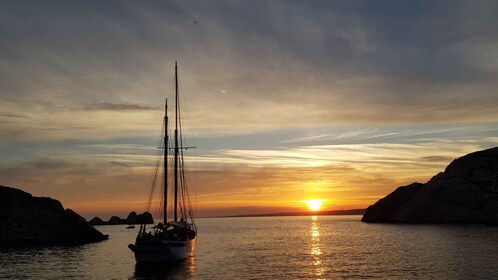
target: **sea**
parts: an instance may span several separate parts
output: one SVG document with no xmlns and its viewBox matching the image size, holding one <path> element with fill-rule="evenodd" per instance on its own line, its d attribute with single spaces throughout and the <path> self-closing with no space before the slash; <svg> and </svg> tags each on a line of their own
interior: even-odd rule
<svg viewBox="0 0 498 280">
<path fill-rule="evenodd" d="M 344 279 L 382 278 L 387 279 L 498 279 L 498 228 L 479 225 L 422 225 L 400 224 L 369 224 L 360 222 L 361 216 L 300 216 L 296 217 L 203 218 L 195 220 L 199 230 L 194 255 L 186 261 L 171 265 L 136 265 L 133 254 L 127 246 L 135 240 L 138 229 L 127 229 L 122 225 L 96 227 L 102 232 L 110 235 L 109 241 L 70 247 L 56 247 L 25 249 L 0 249 L 0 279 Z"/>
</svg>

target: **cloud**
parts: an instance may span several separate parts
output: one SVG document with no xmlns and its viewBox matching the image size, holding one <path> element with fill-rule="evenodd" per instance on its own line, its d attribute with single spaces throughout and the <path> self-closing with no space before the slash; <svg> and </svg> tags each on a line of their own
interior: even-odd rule
<svg viewBox="0 0 498 280">
<path fill-rule="evenodd" d="M 255 210 L 250 207 L 283 209 L 300 208 L 299 201 L 305 198 L 324 198 L 330 201 L 329 207 L 335 209 L 358 208 L 365 207 L 399 186 L 416 181 L 427 181 L 430 177 L 439 172 L 453 159 L 473 151 L 481 149 L 480 142 L 470 141 L 447 140 L 445 141 L 402 143 L 303 145 L 287 147 L 211 150 L 195 156 L 189 154 L 185 156 L 190 173 L 188 180 L 197 210 L 202 215 L 225 213 L 244 214 Z M 116 211 L 128 212 L 144 206 L 148 195 L 152 171 L 156 159 L 153 148 L 138 144 L 127 144 L 125 140 L 116 140 L 106 143 L 71 143 L 70 148 L 63 149 L 45 146 L 35 159 L 1 160 L 0 175 L 3 184 L 20 187 L 36 195 L 51 196 L 59 199 L 68 207 L 88 213 L 95 213 L 96 209 L 101 209 L 102 213 L 110 213 L 112 204 Z M 249 207 L 245 213 L 240 207 Z"/>
<path fill-rule="evenodd" d="M 110 163 L 114 165 L 115 165 L 123 167 L 131 167 L 127 164 L 122 162 L 116 161 L 111 161 Z"/>
<path fill-rule="evenodd" d="M 140 192 L 137 187 L 147 180 L 163 116 L 163 99 L 173 97 L 173 64 L 179 60 L 180 89 L 185 131 L 200 135 L 198 165 L 194 169 L 203 179 L 199 187 L 205 208 L 218 195 L 226 204 L 233 197 L 242 203 L 255 192 L 259 207 L 271 200 L 295 201 L 291 193 L 307 188 L 329 195 L 338 195 L 341 201 L 351 206 L 380 197 L 399 183 L 426 178 L 443 167 L 450 158 L 495 144 L 498 110 L 496 49 L 498 33 L 497 3 L 482 1 L 440 1 L 428 4 L 419 2 L 306 2 L 290 1 L 167 1 L 142 3 L 124 2 L 28 2 L 4 1 L 0 3 L 0 124 L 1 178 L 8 183 L 31 187 L 37 193 L 59 195 L 71 205 L 89 208 L 91 202 L 108 195 L 136 206 Z M 81 194 L 81 205 L 75 198 Z"/>
<path fill-rule="evenodd" d="M 454 158 L 446 156 L 424 156 L 420 158 L 423 161 L 434 162 L 443 163 L 447 163 L 454 159 Z"/>
<path fill-rule="evenodd" d="M 105 102 L 101 103 L 98 103 L 90 105 L 84 107 L 85 110 L 102 110 L 119 111 L 123 111 L 144 110 L 158 110 L 158 108 L 156 107 L 133 103 L 110 103 Z"/>
<path fill-rule="evenodd" d="M 2 113 L 1 112 L 0 117 L 11 118 L 25 118 L 25 116 L 19 114 L 9 113 Z"/>
<path fill-rule="evenodd" d="M 1 41 L 2 51 L 0 98 L 13 103 L 52 101 L 61 109 L 56 118 L 63 118 L 64 108 L 82 119 L 88 110 L 73 111 L 75 107 L 99 110 L 146 112 L 171 93 L 173 61 L 180 60 L 180 80 L 191 121 L 198 128 L 232 131 L 254 130 L 271 127 L 320 125 L 481 122 L 496 120 L 498 101 L 494 93 L 497 85 L 493 48 L 498 34 L 496 17 L 490 12 L 497 4 L 479 1 L 470 6 L 464 2 L 451 3 L 443 1 L 429 5 L 398 3 L 320 3 L 306 4 L 293 1 L 251 2 L 211 2 L 167 1 L 141 4 L 111 2 L 104 4 L 71 2 L 66 5 L 30 3 L 26 5 L 3 3 L 1 24 L 6 31 Z M 219 90 L 228 90 L 231 94 L 220 97 Z M 88 105 L 88 100 L 99 100 L 94 104 Z"/>
</svg>

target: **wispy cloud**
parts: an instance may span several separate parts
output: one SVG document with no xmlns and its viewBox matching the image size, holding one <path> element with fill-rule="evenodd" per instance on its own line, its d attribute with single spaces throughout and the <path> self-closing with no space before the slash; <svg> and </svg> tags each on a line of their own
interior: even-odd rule
<svg viewBox="0 0 498 280">
<path fill-rule="evenodd" d="M 273 149 L 243 149 L 215 150 L 205 154 L 186 156 L 191 175 L 189 179 L 199 210 L 219 209 L 223 205 L 234 205 L 252 207 L 267 207 L 270 200 L 272 207 L 300 207 L 297 202 L 304 198 L 321 197 L 329 200 L 329 208 L 363 208 L 400 185 L 416 181 L 425 181 L 445 167 L 453 159 L 465 154 L 482 148 L 478 142 L 456 141 L 438 141 L 421 143 L 344 144 L 340 145 L 315 145 L 277 148 Z M 4 184 L 23 186 L 37 195 L 54 195 L 62 199 L 72 208 L 87 207 L 87 201 L 98 200 L 110 192 L 119 191 L 119 195 L 112 197 L 130 201 L 129 207 L 136 207 L 133 201 L 146 199 L 153 165 L 156 159 L 153 149 L 147 146 L 124 144 L 74 144 L 77 148 L 71 152 L 64 150 L 29 161 L 2 163 L 0 174 Z"/>
<path fill-rule="evenodd" d="M 11 113 L 0 113 L 0 117 L 11 118 L 25 118 L 25 116 L 19 114 Z"/>
<path fill-rule="evenodd" d="M 110 161 L 111 164 L 116 165 L 122 167 L 130 167 L 130 165 L 124 162 L 120 161 Z"/>
<path fill-rule="evenodd" d="M 2 38 L 2 53 L 0 99 L 18 104 L 27 101 L 41 104 L 49 99 L 69 112 L 52 112 L 63 126 L 66 113 L 83 122 L 89 110 L 137 111 L 136 119 L 145 125 L 155 104 L 162 101 L 172 86 L 172 66 L 175 59 L 180 61 L 180 80 L 192 122 L 198 129 L 242 132 L 273 128 L 319 125 L 381 125 L 388 124 L 478 122 L 497 120 L 496 68 L 492 59 L 498 34 L 496 17 L 490 11 L 495 9 L 496 3 L 477 1 L 470 7 L 464 3 L 431 3 L 432 9 L 423 9 L 416 4 L 361 4 L 315 3 L 311 5 L 289 1 L 247 3 L 243 2 L 214 2 L 202 4 L 188 1 L 139 4 L 109 3 L 96 14 L 92 3 L 71 3 L 78 8 L 70 9 L 48 3 L 22 6 L 15 3 L 2 3 L 2 24 L 7 31 Z M 77 106 L 87 106 L 87 110 L 74 111 Z M 98 100 L 95 104 L 86 104 L 89 100 Z M 45 10 L 51 13 L 31 13 Z M 229 94 L 219 95 L 225 89 Z"/>
<path fill-rule="evenodd" d="M 161 108 L 159 107 L 154 107 L 141 104 L 131 103 L 113 103 L 101 102 L 103 103 L 98 103 L 85 106 L 84 109 L 92 111 L 93 110 L 101 110 L 120 111 L 124 111 L 145 110 L 157 110 Z"/>
</svg>

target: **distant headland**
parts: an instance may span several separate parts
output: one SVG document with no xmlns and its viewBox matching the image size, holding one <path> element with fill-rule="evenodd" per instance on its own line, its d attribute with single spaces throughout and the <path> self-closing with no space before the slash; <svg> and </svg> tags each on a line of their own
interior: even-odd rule
<svg viewBox="0 0 498 280">
<path fill-rule="evenodd" d="M 109 237 L 101 233 L 86 222 L 85 219 L 70 209 L 64 209 L 63 205 L 57 200 L 47 197 L 34 197 L 29 193 L 13 188 L 4 186 L 0 186 L 0 247 L 24 247 L 50 245 L 74 245 L 101 241 L 105 240 Z"/>
<path fill-rule="evenodd" d="M 113 216 L 107 221 L 105 221 L 98 217 L 95 217 L 88 222 L 93 226 L 98 225 L 109 225 L 130 224 L 128 225 L 137 224 L 153 224 L 154 222 L 152 215 L 148 212 L 144 212 L 143 214 L 138 214 L 134 211 L 132 211 L 127 217 L 126 219 L 121 218 L 117 216 Z"/>
<path fill-rule="evenodd" d="M 409 185 L 400 187 L 393 192 L 367 208 L 361 221 L 372 223 L 479 223 L 498 226 L 498 148 L 492 148 L 466 155 L 455 160 L 447 166 L 444 172 L 438 174 L 426 183 L 413 183 Z"/>
</svg>

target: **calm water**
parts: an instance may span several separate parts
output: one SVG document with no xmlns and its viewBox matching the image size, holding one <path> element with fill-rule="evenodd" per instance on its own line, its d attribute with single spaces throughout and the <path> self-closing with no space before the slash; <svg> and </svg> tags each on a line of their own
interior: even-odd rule
<svg viewBox="0 0 498 280">
<path fill-rule="evenodd" d="M 183 263 L 171 267 L 136 266 L 132 253 L 126 246 L 135 238 L 137 229 L 127 230 L 124 225 L 97 227 L 103 232 L 110 235 L 110 239 L 105 242 L 74 247 L 58 247 L 24 250 L 0 249 L 0 278 L 65 279 L 256 279 L 273 279 L 277 278 L 298 279 L 306 278 L 319 279 L 353 278 L 484 279 L 498 279 L 498 228 L 473 225 L 388 225 L 360 223 L 360 216 L 320 216 L 316 217 L 285 217 L 198 219 L 199 234 L 194 257 Z"/>
</svg>

